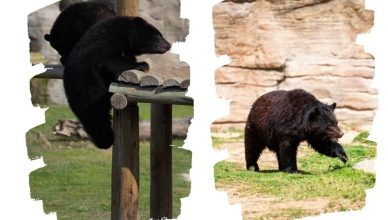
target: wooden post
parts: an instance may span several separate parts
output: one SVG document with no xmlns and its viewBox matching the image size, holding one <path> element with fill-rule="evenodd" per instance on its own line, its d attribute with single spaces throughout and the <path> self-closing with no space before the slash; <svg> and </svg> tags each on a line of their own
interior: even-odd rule
<svg viewBox="0 0 388 220">
<path fill-rule="evenodd" d="M 117 3 L 117 11 L 119 15 L 134 16 L 138 16 L 139 10 L 139 0 L 118 0 Z"/>
<path fill-rule="evenodd" d="M 139 115 L 137 103 L 129 103 L 123 110 L 118 110 L 114 109 L 113 118 L 114 136 L 115 136 L 112 154 L 112 171 L 111 194 L 111 220 L 138 220 L 139 188 Z M 117 0 L 117 11 L 119 15 L 138 16 L 139 0 Z"/>
<path fill-rule="evenodd" d="M 111 207 L 111 220 L 133 220 L 138 219 L 139 182 L 139 118 L 138 107 L 136 103 L 129 103 L 123 110 L 114 110 L 113 121 L 115 138 L 112 155 L 112 177 L 111 200 L 112 200 Z"/>
<path fill-rule="evenodd" d="M 150 218 L 153 219 L 160 219 L 164 217 L 171 219 L 172 217 L 172 146 L 171 148 L 172 140 L 172 106 L 169 104 L 151 104 L 151 173 Z"/>
</svg>

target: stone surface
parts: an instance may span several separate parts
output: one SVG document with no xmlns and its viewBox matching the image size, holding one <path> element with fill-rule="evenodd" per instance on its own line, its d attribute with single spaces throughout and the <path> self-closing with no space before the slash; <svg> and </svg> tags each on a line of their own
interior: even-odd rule
<svg viewBox="0 0 388 220">
<path fill-rule="evenodd" d="M 374 72 L 374 56 L 364 51 L 362 46 L 356 44 L 357 34 L 369 31 L 373 24 L 374 12 L 365 9 L 363 0 L 267 0 L 243 1 L 231 0 L 217 4 L 213 9 L 213 21 L 215 32 L 215 47 L 218 55 L 227 54 L 231 59 L 231 63 L 218 69 L 216 73 L 217 91 L 220 97 L 231 100 L 230 115 L 220 119 L 214 124 L 214 128 L 221 127 L 243 127 L 248 113 L 253 102 L 260 96 L 267 92 L 278 89 L 290 90 L 296 88 L 302 88 L 312 93 L 323 102 L 329 103 L 336 102 L 338 108 L 336 112 L 341 127 L 345 130 L 354 130 L 359 131 L 371 128 L 375 110 L 378 106 L 378 91 L 372 87 Z"/>
<path fill-rule="evenodd" d="M 354 165 L 354 168 L 357 169 L 362 170 L 366 172 L 375 173 L 373 174 L 377 173 L 375 171 L 375 159 L 370 159 L 372 160 L 365 160 L 358 163 Z"/>
<path fill-rule="evenodd" d="M 54 49 L 50 46 L 48 42 L 44 40 L 44 34 L 49 33 L 53 24 L 55 18 L 59 15 L 60 11 L 59 10 L 58 3 L 48 6 L 33 13 L 28 16 L 28 30 L 30 41 L 30 52 L 39 52 L 43 55 L 45 59 L 47 64 L 53 64 L 57 63 L 60 57 Z"/>
</svg>

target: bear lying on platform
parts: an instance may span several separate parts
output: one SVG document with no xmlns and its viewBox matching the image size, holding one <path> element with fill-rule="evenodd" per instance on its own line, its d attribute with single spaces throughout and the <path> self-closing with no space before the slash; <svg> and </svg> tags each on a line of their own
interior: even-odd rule
<svg viewBox="0 0 388 220">
<path fill-rule="evenodd" d="M 109 17 L 115 16 L 115 12 L 106 5 L 105 4 L 90 2 L 82 2 L 73 4 L 65 8 L 60 14 L 55 21 L 51 30 L 49 34 L 44 35 L 44 39 L 49 42 L 52 47 L 62 56 L 60 60 L 62 64 L 65 64 L 68 56 L 74 46 L 91 26 L 100 21 Z"/>
<path fill-rule="evenodd" d="M 334 111 L 337 104 L 327 105 L 317 100 L 312 94 L 300 89 L 288 91 L 281 90 L 270 92 L 258 98 L 254 103 L 250 111 L 245 128 L 245 153 L 246 167 L 248 170 L 252 168 L 256 171 L 260 171 L 257 162 L 262 152 L 266 147 L 270 150 L 276 153 L 279 170 L 286 172 L 293 173 L 298 171 L 296 158 L 298 145 L 302 141 L 307 141 L 310 146 L 315 150 L 320 153 L 330 157 L 337 157 L 345 163 L 348 159 L 343 147 L 336 141 L 344 135 L 338 126 Z"/>
<path fill-rule="evenodd" d="M 171 48 L 171 44 L 165 40 L 160 32 L 153 26 L 141 18 L 137 17 L 114 16 L 103 20 L 92 26 L 77 43 L 69 55 L 65 66 L 63 79 L 65 91 L 70 107 L 82 124 L 96 146 L 105 149 L 110 147 L 113 143 L 113 133 L 110 112 L 111 107 L 110 102 L 111 93 L 109 93 L 108 88 L 111 82 L 116 81 L 122 71 L 130 69 L 136 69 L 142 71 L 147 71 L 149 67 L 147 63 L 143 62 L 138 63 L 135 56 L 143 54 L 163 54 Z"/>
</svg>

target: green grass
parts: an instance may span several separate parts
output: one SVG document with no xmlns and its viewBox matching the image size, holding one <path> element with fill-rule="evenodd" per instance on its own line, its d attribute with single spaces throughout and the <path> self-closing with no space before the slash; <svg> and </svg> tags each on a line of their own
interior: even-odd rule
<svg viewBox="0 0 388 220">
<path fill-rule="evenodd" d="M 193 108 L 190 106 L 177 105 L 173 105 L 173 110 L 172 108 L 174 118 L 183 118 L 188 117 L 193 115 Z M 141 121 L 148 120 L 150 120 L 150 104 L 142 103 L 140 103 L 138 104 L 139 108 L 139 117 Z"/>
<path fill-rule="evenodd" d="M 67 107 L 56 106 L 51 108 L 46 111 L 46 123 L 31 130 L 27 133 L 28 152 L 30 158 L 35 158 L 43 156 L 46 166 L 31 173 L 30 178 L 31 197 L 35 199 L 43 200 L 44 208 L 45 212 L 57 212 L 58 219 L 110 219 L 110 204 L 111 150 L 100 150 L 95 147 L 88 141 L 80 141 L 74 138 L 67 138 L 56 136 L 52 134 L 52 129 L 58 119 L 74 119 L 74 116 Z M 188 196 L 190 187 L 190 183 L 183 179 L 181 173 L 188 173 L 191 166 L 191 153 L 182 149 L 177 148 L 183 144 L 183 140 L 175 139 L 173 143 L 173 211 L 174 218 L 180 213 L 180 198 Z M 149 214 L 149 193 L 150 189 L 149 182 L 149 158 L 150 151 L 148 142 L 140 142 L 140 199 L 139 203 L 140 215 L 140 219 L 148 219 Z M 173 109 L 173 116 L 184 117 L 192 115 L 192 107 L 178 107 Z M 139 104 L 141 118 L 145 120 L 149 119 L 149 105 Z M 48 140 L 50 145 L 45 144 L 44 139 Z"/>
<path fill-rule="evenodd" d="M 372 141 L 368 140 L 369 134 L 369 132 L 365 132 L 367 131 L 363 132 L 362 132 L 356 136 L 353 140 L 353 142 L 356 142 L 361 144 L 372 145 L 376 145 L 376 143 Z"/>
<path fill-rule="evenodd" d="M 351 168 L 354 164 L 364 159 L 375 157 L 376 152 L 375 148 L 359 146 L 350 146 L 344 147 L 350 159 L 346 165 L 337 159 L 333 159 L 316 153 L 309 154 L 303 157 L 298 159 L 298 168 L 306 173 L 302 174 L 289 174 L 272 170 L 263 170 L 258 173 L 245 170 L 241 164 L 226 162 L 220 162 L 215 167 L 215 172 L 216 182 L 223 184 L 234 185 L 242 185 L 247 186 L 249 190 L 245 191 L 247 195 L 251 193 L 262 193 L 271 195 L 285 199 L 301 200 L 322 197 L 328 197 L 332 199 L 350 199 L 351 201 L 358 202 L 365 199 L 365 190 L 374 186 L 375 180 L 375 175 Z"/>
</svg>

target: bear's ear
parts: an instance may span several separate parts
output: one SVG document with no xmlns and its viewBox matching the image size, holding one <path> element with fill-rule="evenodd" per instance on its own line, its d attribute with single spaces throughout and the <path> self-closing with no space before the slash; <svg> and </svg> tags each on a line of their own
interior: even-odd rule
<svg viewBox="0 0 388 220">
<path fill-rule="evenodd" d="M 139 17 L 135 17 L 134 20 L 137 24 L 143 24 L 145 21 L 143 18 Z"/>
<path fill-rule="evenodd" d="M 318 115 L 319 115 L 319 111 L 318 107 L 314 107 L 308 114 L 308 120 L 311 121 L 315 120 Z"/>
<path fill-rule="evenodd" d="M 45 34 L 44 37 L 45 40 L 50 42 L 50 35 L 49 34 Z"/>
<path fill-rule="evenodd" d="M 329 106 L 332 111 L 334 111 L 336 107 L 336 103 L 334 103 Z"/>
</svg>

